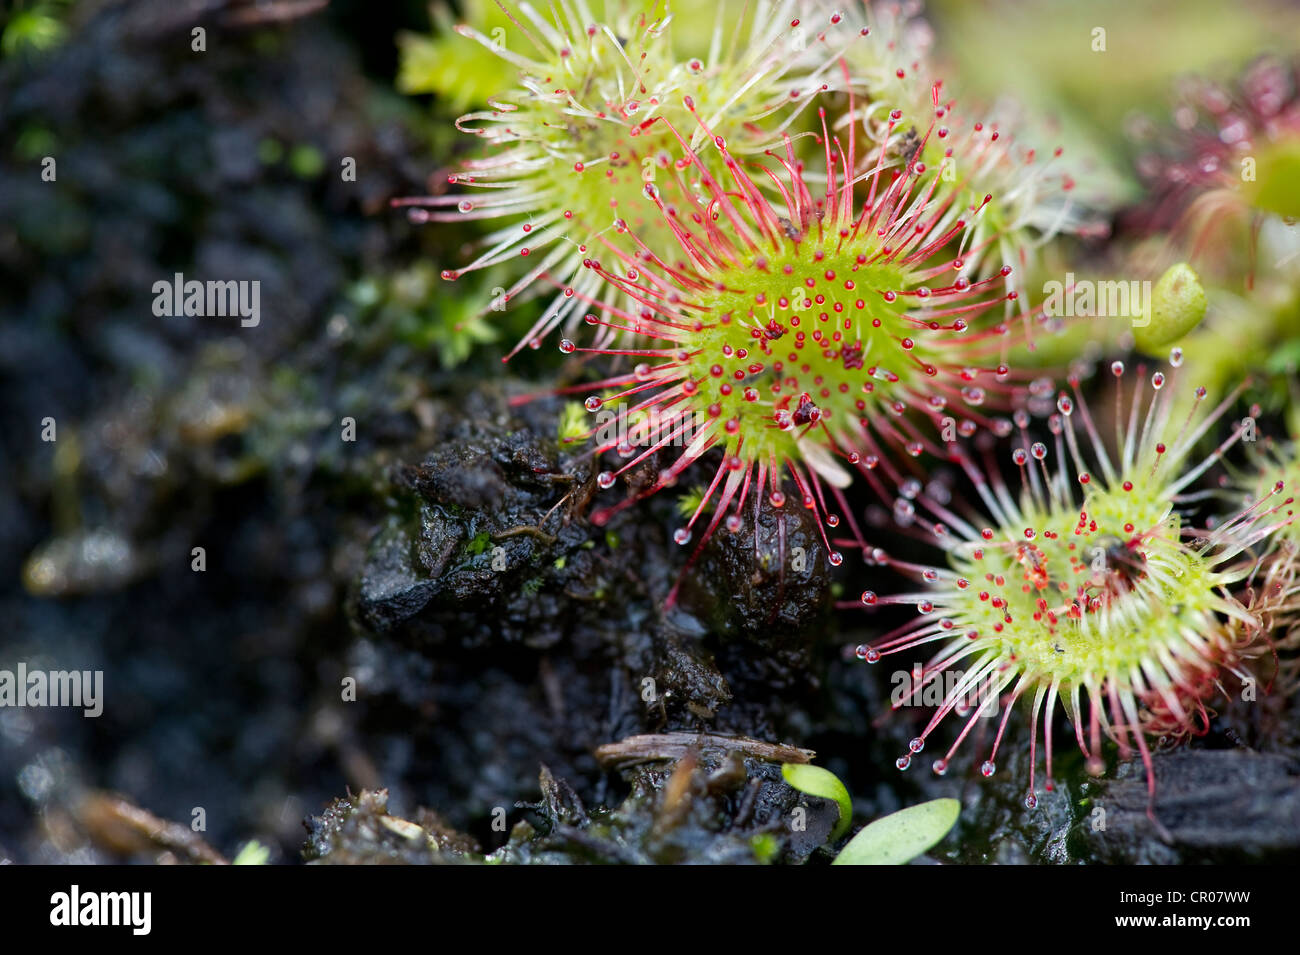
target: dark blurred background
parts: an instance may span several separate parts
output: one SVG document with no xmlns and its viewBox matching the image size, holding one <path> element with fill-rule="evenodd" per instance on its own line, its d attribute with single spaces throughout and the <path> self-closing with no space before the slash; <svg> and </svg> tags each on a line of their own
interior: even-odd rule
<svg viewBox="0 0 1300 955">
<path fill-rule="evenodd" d="M 395 93 L 396 32 L 430 28 L 423 2 L 242 3 L 158 2 L 2 5 L 7 27 L 35 10 L 50 19 L 48 45 L 38 24 L 7 30 L 0 68 L 0 408 L 0 665 L 104 670 L 107 702 L 99 719 L 61 710 L 0 709 L 0 856 L 22 861 L 103 859 L 73 827 L 57 827 L 84 787 L 121 791 L 163 817 L 189 823 L 194 807 L 206 807 L 208 840 L 228 851 L 256 832 L 281 855 L 302 841 L 301 818 L 344 790 L 336 728 L 319 703 L 339 683 L 346 628 L 340 609 L 349 572 L 336 545 L 351 520 L 363 545 L 375 442 L 410 431 L 401 389 L 437 365 L 437 350 L 414 347 L 392 331 L 353 333 L 357 317 L 383 294 L 372 280 L 439 253 L 386 206 L 390 197 L 421 191 L 433 167 L 429 105 Z M 174 274 L 260 280 L 262 322 L 240 330 L 237 319 L 153 317 L 151 285 Z M 339 420 L 349 414 L 366 422 L 355 447 L 338 441 Z M 45 155 L 57 160 L 55 182 L 40 179 Z M 356 182 L 341 181 L 342 157 L 356 162 Z M 206 51 L 191 49 L 194 26 L 206 29 Z M 206 551 L 206 572 L 190 569 L 195 546 Z M 42 441 L 42 419 L 55 421 L 57 441 Z"/>
</svg>

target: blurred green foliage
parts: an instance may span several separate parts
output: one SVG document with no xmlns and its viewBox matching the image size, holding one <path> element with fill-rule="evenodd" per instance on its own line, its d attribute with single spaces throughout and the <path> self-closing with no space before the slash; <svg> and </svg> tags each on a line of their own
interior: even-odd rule
<svg viewBox="0 0 1300 955">
<path fill-rule="evenodd" d="M 71 0 L 36 0 L 36 2 L 17 2 L 0 11 L 0 54 L 6 57 L 40 54 L 58 45 L 65 39 L 68 30 L 63 20 L 72 5 Z"/>
<path fill-rule="evenodd" d="M 499 323 L 488 320 L 482 313 L 491 293 L 482 283 L 457 285 L 450 295 L 436 264 L 424 261 L 385 277 L 364 279 L 349 290 L 349 299 L 362 311 L 367 323 L 387 329 L 394 339 L 418 351 L 436 349 L 444 369 L 462 364 L 475 346 L 497 341 L 501 332 Z"/>
<path fill-rule="evenodd" d="M 1231 73 L 1263 51 L 1291 52 L 1300 33 L 1300 7 L 1278 3 L 1240 2 L 1227 7 L 1219 0 L 1090 0 L 1086 3 L 943 0 L 928 0 L 925 10 L 937 33 L 939 53 L 956 65 L 963 85 L 979 98 L 995 99 L 1010 92 L 1035 109 L 1054 115 L 1069 114 L 1118 145 L 1123 121 L 1134 109 L 1166 113 L 1172 81 L 1184 74 Z"/>
<path fill-rule="evenodd" d="M 435 3 L 432 9 L 435 30 L 432 36 L 406 32 L 398 36 L 400 59 L 397 88 L 407 95 L 432 93 L 440 97 L 445 107 L 455 113 L 486 105 L 488 97 L 499 91 L 502 84 L 500 58 L 488 49 L 456 33 L 454 27 L 457 22 L 469 23 L 488 37 L 503 36 L 495 30 L 506 31 L 510 26 L 509 18 L 493 0 L 463 0 L 461 17 L 455 18 L 446 3 Z"/>
</svg>

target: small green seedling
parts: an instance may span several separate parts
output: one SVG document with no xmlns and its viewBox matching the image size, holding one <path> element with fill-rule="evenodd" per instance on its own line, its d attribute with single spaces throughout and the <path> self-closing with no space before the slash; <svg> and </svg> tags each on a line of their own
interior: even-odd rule
<svg viewBox="0 0 1300 955">
<path fill-rule="evenodd" d="M 251 840 L 243 846 L 232 861 L 232 865 L 264 865 L 269 862 L 271 853 L 269 848 L 263 845 L 256 840 Z"/>
<path fill-rule="evenodd" d="M 832 865 L 897 865 L 905 863 L 927 851 L 944 838 L 956 822 L 960 812 L 960 801 L 950 798 L 941 798 L 903 809 L 876 820 L 859 831 L 833 861 Z"/>
<path fill-rule="evenodd" d="M 833 861 L 833 865 L 895 865 L 905 863 L 927 851 L 945 837 L 956 822 L 960 812 L 960 801 L 946 797 L 901 810 L 870 823 L 856 834 Z M 839 807 L 839 820 L 830 837 L 831 842 L 837 841 L 851 825 L 852 805 L 847 788 L 834 774 L 823 768 L 807 764 L 782 764 L 782 776 L 789 785 L 805 794 L 835 801 Z"/>
<path fill-rule="evenodd" d="M 785 763 L 782 767 L 782 775 L 788 784 L 801 792 L 814 796 L 835 801 L 839 807 L 839 819 L 831 835 L 831 841 L 837 841 L 851 825 L 852 805 L 847 788 L 835 775 L 826 769 L 809 764 Z"/>
</svg>

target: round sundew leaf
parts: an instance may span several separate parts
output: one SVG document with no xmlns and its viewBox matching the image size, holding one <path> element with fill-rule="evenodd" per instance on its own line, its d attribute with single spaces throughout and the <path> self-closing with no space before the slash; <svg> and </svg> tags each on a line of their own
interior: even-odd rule
<svg viewBox="0 0 1300 955">
<path fill-rule="evenodd" d="M 1182 338 L 1200 323 L 1207 311 L 1207 296 L 1196 273 L 1187 263 L 1179 263 L 1169 268 L 1154 285 L 1150 295 L 1148 323 L 1134 329 L 1135 343 L 1139 349 L 1151 353 Z"/>
<path fill-rule="evenodd" d="M 834 774 L 823 768 L 808 764 L 786 763 L 782 765 L 782 774 L 786 782 L 794 788 L 806 794 L 835 801 L 839 807 L 839 819 L 831 835 L 831 841 L 838 840 L 851 824 L 852 807 L 851 800 L 846 787 Z"/>
<path fill-rule="evenodd" d="M 945 798 L 927 802 L 901 810 L 870 823 L 856 834 L 833 861 L 832 865 L 897 865 L 905 863 L 928 850 L 944 838 L 956 822 L 960 812 L 960 803 L 957 799 Z"/>
<path fill-rule="evenodd" d="M 1290 140 L 1277 143 L 1263 150 L 1258 157 L 1244 157 L 1243 161 L 1253 158 L 1258 159 L 1254 177 L 1245 179 L 1245 189 L 1248 199 L 1256 208 L 1285 217 L 1300 217 L 1300 189 L 1296 185 L 1300 180 L 1300 142 Z"/>
</svg>

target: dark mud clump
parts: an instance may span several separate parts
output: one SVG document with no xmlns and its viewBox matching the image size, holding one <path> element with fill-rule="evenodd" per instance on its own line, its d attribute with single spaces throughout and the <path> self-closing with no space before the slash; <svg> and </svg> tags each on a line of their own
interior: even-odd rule
<svg viewBox="0 0 1300 955">
<path fill-rule="evenodd" d="M 694 740 L 662 744 L 664 751 L 685 748 L 685 755 L 625 769 L 623 775 L 630 792 L 615 808 L 588 808 L 574 789 L 544 766 L 540 769 L 540 800 L 518 805 L 525 817 L 515 823 L 504 846 L 485 857 L 471 839 L 449 829 L 438 815 L 420 809 L 412 822 L 387 814 L 387 792 L 368 792 L 335 802 L 308 823 L 309 839 L 303 851 L 306 861 L 336 864 L 379 863 L 439 864 L 463 862 L 522 864 L 711 864 L 804 863 L 826 842 L 838 818 L 838 807 L 830 801 L 802 795 L 785 784 L 773 755 L 805 759 L 799 751 L 764 753 L 769 758 L 755 758 L 744 753 L 755 741 Z M 647 739 L 635 758 L 646 759 L 657 744 Z"/>
<path fill-rule="evenodd" d="M 535 789 L 539 762 L 586 803 L 606 806 L 628 784 L 610 778 L 596 756 L 600 747 L 640 734 L 685 731 L 783 741 L 796 705 L 773 698 L 773 686 L 789 688 L 791 701 L 808 700 L 817 683 L 806 641 L 812 613 L 822 607 L 828 584 L 800 567 L 785 584 L 783 606 L 774 602 L 774 574 L 753 571 L 752 537 L 722 535 L 703 558 L 708 565 L 751 566 L 693 588 L 692 606 L 744 607 L 735 630 L 722 637 L 686 608 L 664 614 L 664 603 L 681 566 L 680 549 L 669 542 L 677 519 L 670 500 L 652 500 L 597 527 L 587 518 L 598 490 L 589 461 L 556 439 L 558 402 L 538 401 L 513 409 L 500 388 L 478 388 L 457 401 L 433 403 L 428 453 L 417 462 L 390 468 L 390 508 L 370 546 L 350 601 L 361 636 L 350 655 L 360 697 L 368 704 L 363 734 L 396 734 L 389 745 L 412 758 L 402 766 L 402 804 L 428 802 L 493 846 L 491 818 Z M 809 529 L 795 526 L 788 539 L 809 549 L 809 567 L 825 562 L 824 549 L 814 547 Z M 768 629 L 756 624 L 756 614 L 784 611 Z M 394 727 L 390 722 L 404 706 L 414 709 Z M 711 574 L 701 566 L 690 579 Z"/>
</svg>

